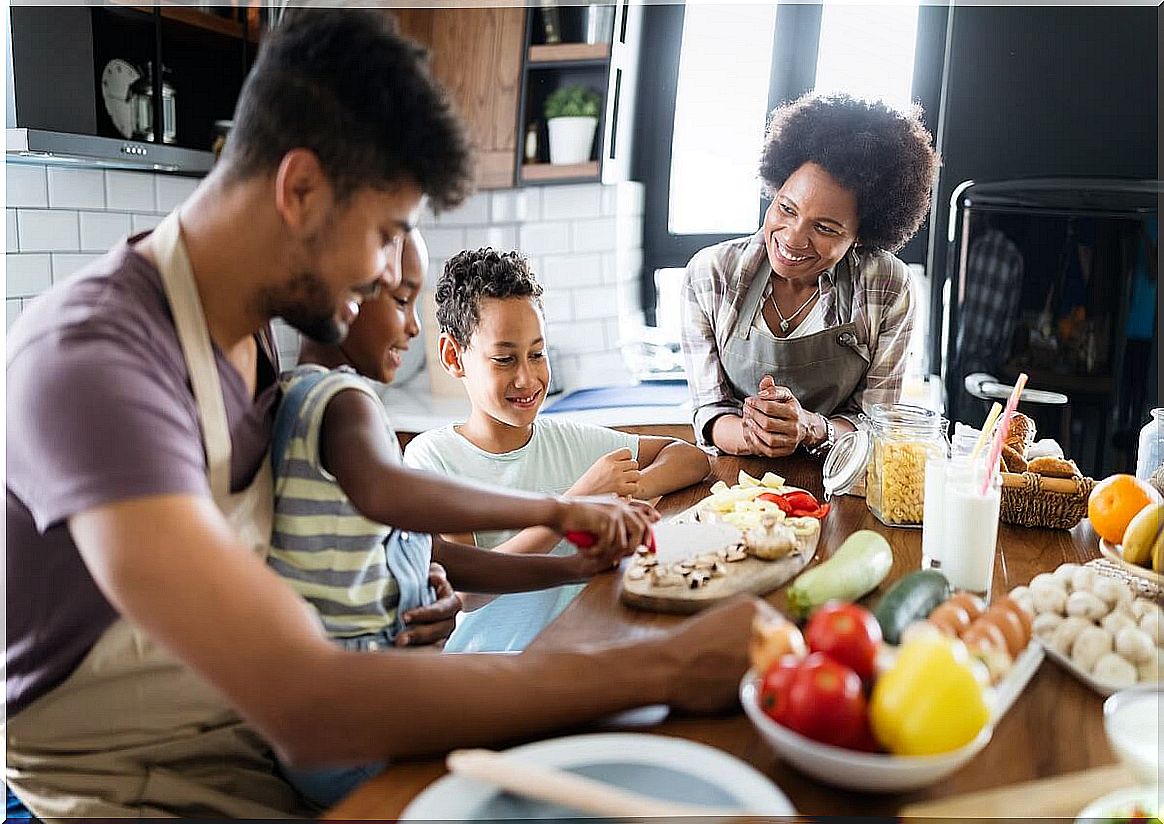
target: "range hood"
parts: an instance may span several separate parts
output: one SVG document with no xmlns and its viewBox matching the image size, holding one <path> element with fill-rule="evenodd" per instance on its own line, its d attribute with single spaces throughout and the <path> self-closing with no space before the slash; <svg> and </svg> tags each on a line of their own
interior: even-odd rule
<svg viewBox="0 0 1164 824">
<path fill-rule="evenodd" d="M 21 161 L 79 166 L 161 172 L 193 176 L 204 176 L 214 163 L 214 153 L 158 144 L 28 128 L 6 128 L 6 160 L 13 163 Z"/>
</svg>

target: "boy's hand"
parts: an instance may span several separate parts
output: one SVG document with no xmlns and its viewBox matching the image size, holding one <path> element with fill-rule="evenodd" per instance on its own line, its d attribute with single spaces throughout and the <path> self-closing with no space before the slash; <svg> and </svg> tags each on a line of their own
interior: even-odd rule
<svg viewBox="0 0 1164 824">
<path fill-rule="evenodd" d="M 566 491 L 570 495 L 598 495 L 611 493 L 624 497 L 633 497 L 637 494 L 639 481 L 641 474 L 638 463 L 634 458 L 630 449 L 624 447 L 603 455 Z"/>
<path fill-rule="evenodd" d="M 396 646 L 416 646 L 443 643 L 451 634 L 455 628 L 455 617 L 463 609 L 460 598 L 448 580 L 444 569 L 439 563 L 430 563 L 429 572 L 429 583 L 436 592 L 436 600 L 431 604 L 415 608 L 403 616 L 407 629 L 396 637 L 395 642 Z"/>
<path fill-rule="evenodd" d="M 552 527 L 562 534 L 570 532 L 590 532 L 598 539 L 593 546 L 578 550 L 579 554 L 592 558 L 601 558 L 609 565 L 631 553 L 643 542 L 650 525 L 659 520 L 659 513 L 646 503 L 635 501 L 627 502 L 612 496 L 594 496 L 583 498 L 562 498 L 562 521 Z"/>
</svg>

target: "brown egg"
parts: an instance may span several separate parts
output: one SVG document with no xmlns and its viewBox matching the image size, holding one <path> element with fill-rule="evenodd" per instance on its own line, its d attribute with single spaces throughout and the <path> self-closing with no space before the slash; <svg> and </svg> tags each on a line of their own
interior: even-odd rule
<svg viewBox="0 0 1164 824">
<path fill-rule="evenodd" d="M 986 647 L 1004 651 L 1008 649 L 1006 638 L 1000 628 L 994 622 L 983 617 L 973 623 L 960 638 L 969 648 Z"/>
<path fill-rule="evenodd" d="M 992 608 L 996 606 L 1004 608 L 1008 610 L 1016 616 L 1022 626 L 1024 635 L 1024 647 L 1030 639 L 1032 632 L 1032 618 L 1015 600 L 1007 596 L 1003 596 L 995 601 L 992 605 Z"/>
<path fill-rule="evenodd" d="M 961 591 L 956 593 L 948 599 L 947 603 L 957 603 L 965 609 L 970 617 L 971 621 L 975 620 L 985 612 L 986 606 L 983 600 L 979 597 L 968 592 Z"/>
<path fill-rule="evenodd" d="M 928 616 L 928 620 L 940 629 L 944 634 L 957 638 L 971 625 L 971 618 L 967 611 L 960 605 L 947 601 L 938 607 Z"/>
<path fill-rule="evenodd" d="M 986 613 L 981 620 L 989 621 L 999 628 L 1006 641 L 1006 649 L 1013 658 L 1022 651 L 1026 644 L 1027 638 L 1023 625 L 1016 615 L 1009 609 L 1002 605 L 993 605 Z"/>
</svg>

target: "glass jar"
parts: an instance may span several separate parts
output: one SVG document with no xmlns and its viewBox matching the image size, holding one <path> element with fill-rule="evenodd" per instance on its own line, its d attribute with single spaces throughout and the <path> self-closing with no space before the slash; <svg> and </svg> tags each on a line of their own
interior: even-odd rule
<svg viewBox="0 0 1164 824">
<path fill-rule="evenodd" d="M 1164 461 L 1164 408 L 1156 408 L 1151 411 L 1151 416 L 1140 432 L 1138 446 L 1136 470 L 1136 478 L 1147 481 Z"/>
<path fill-rule="evenodd" d="M 925 467 L 928 460 L 944 460 L 947 454 L 944 419 L 937 413 L 921 407 L 902 404 L 877 404 L 872 407 L 869 417 L 872 427 L 872 447 L 869 454 L 866 482 L 866 502 L 872 513 L 884 524 L 892 526 L 919 526 L 923 522 L 925 489 Z"/>
</svg>

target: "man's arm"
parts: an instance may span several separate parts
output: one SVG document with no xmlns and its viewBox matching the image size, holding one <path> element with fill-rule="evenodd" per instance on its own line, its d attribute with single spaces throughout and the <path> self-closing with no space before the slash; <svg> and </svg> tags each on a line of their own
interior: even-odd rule
<svg viewBox="0 0 1164 824">
<path fill-rule="evenodd" d="M 391 651 L 375 654 L 346 652 L 326 640 L 305 604 L 232 531 L 210 499 L 189 495 L 164 495 L 99 506 L 69 518 L 69 529 L 98 586 L 118 611 L 205 678 L 289 760 L 303 764 L 339 764 L 417 756 L 538 734 L 646 703 L 669 703 L 687 710 L 721 710 L 734 704 L 737 681 L 746 667 L 746 640 L 758 602 L 747 598 L 683 624 L 679 632 L 630 646 L 606 646 L 564 651 L 532 651 L 518 656 L 420 655 Z"/>
<path fill-rule="evenodd" d="M 651 499 L 702 481 L 710 471 L 710 461 L 706 453 L 695 446 L 678 439 L 647 436 L 639 437 L 638 462 L 641 473 L 636 498 Z"/>
</svg>

